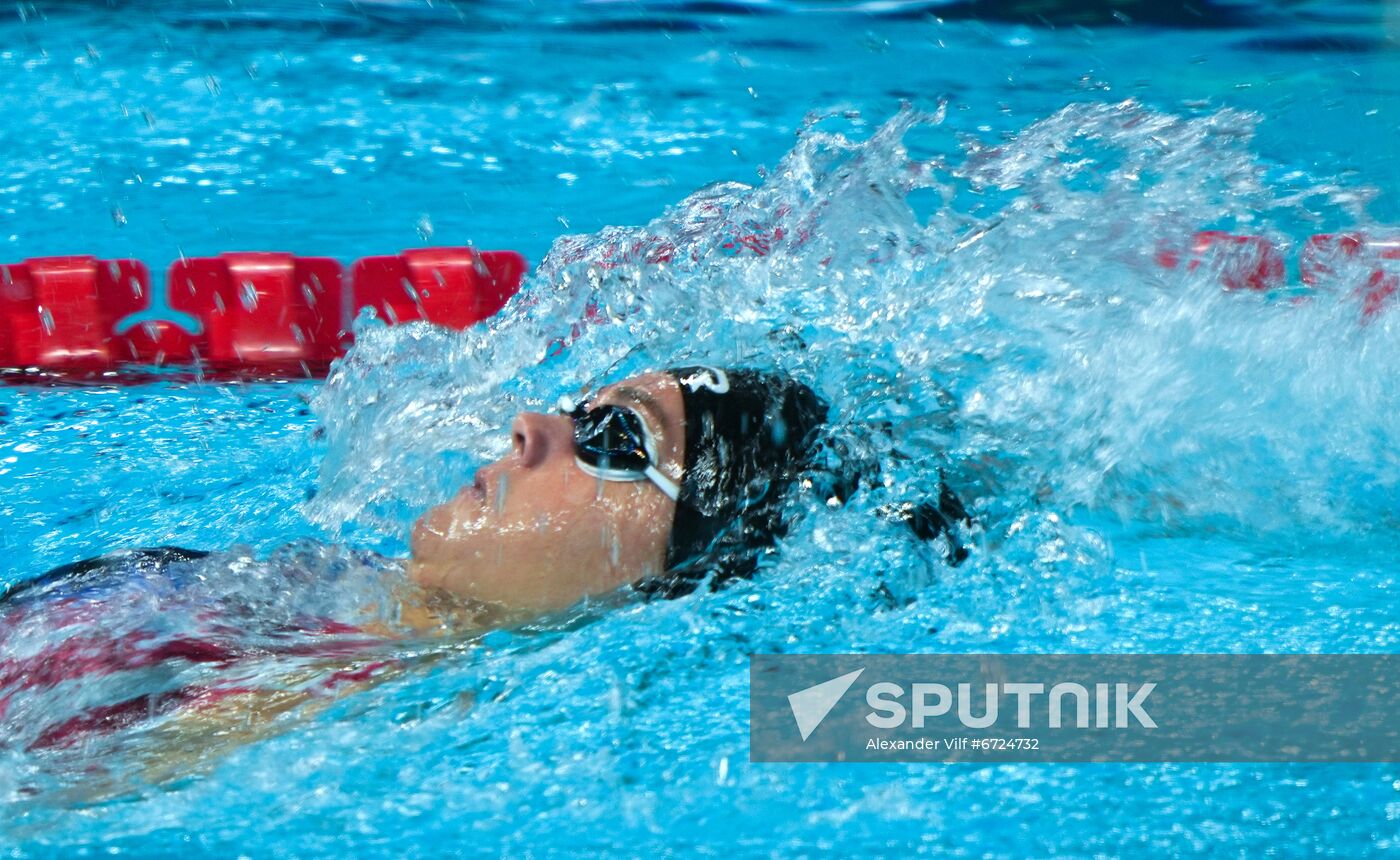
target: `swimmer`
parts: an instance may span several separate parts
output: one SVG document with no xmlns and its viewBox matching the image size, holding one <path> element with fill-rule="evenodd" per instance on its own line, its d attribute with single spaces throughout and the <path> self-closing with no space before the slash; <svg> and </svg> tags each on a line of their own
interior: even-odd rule
<svg viewBox="0 0 1400 860">
<path fill-rule="evenodd" d="M 410 558 L 387 566 L 400 575 L 392 595 L 365 618 L 294 616 L 289 622 L 299 634 L 323 630 L 317 650 L 295 641 L 284 656 L 296 656 L 298 677 L 318 678 L 315 689 L 280 682 L 273 693 L 189 679 L 190 669 L 221 669 L 279 656 L 285 628 L 266 629 L 256 648 L 234 648 L 225 641 L 181 635 L 174 645 L 162 639 L 161 663 L 171 664 L 157 691 L 101 706 L 30 736 L 32 746 L 59 746 L 93 731 L 111 730 L 172 710 L 198 714 L 212 731 L 230 720 L 256 726 L 335 688 L 332 695 L 394 674 L 396 664 L 375 644 L 424 635 L 467 635 L 564 611 L 589 600 L 633 590 L 648 599 L 677 597 L 755 575 L 786 533 L 789 496 L 817 478 L 828 406 L 811 388 L 785 375 L 755 370 L 687 367 L 636 376 L 608 386 L 580 405 L 563 401 L 557 414 L 521 413 L 511 427 L 512 449 L 505 457 L 478 470 L 472 483 L 419 518 L 412 532 Z M 181 589 L 181 582 L 203 581 L 198 567 L 209 554 L 173 548 L 125 552 L 60 568 L 0 594 L 0 619 L 41 612 L 44 606 L 112 587 L 122 577 L 144 576 L 143 594 Z M 47 676 L 79 681 L 85 672 L 120 681 L 134 665 L 149 676 L 153 650 L 145 638 L 108 647 L 61 648 L 61 659 L 81 659 L 70 672 L 50 655 L 33 655 Z M 922 538 L 946 537 L 951 562 L 963 558 L 951 524 L 967 518 L 956 498 L 944 488 L 936 504 L 905 505 L 882 513 L 905 522 Z M 844 499 L 857 483 L 828 473 L 821 492 Z M 329 583 L 308 582 L 306 593 L 317 595 L 342 591 Z M 0 678 L 0 714 L 16 691 Z M 377 575 L 374 563 L 347 567 Z M 6 634 L 0 622 L 0 657 L 5 657 Z M 139 604 L 160 613 L 160 599 Z"/>
<path fill-rule="evenodd" d="M 809 466 L 828 407 L 810 388 L 787 377 L 753 371 L 695 367 L 642 375 L 602 389 L 596 398 L 578 406 L 565 402 L 557 415 L 523 413 L 511 427 L 513 450 L 508 456 L 480 470 L 471 486 L 419 519 L 413 533 L 409 574 L 420 586 L 527 613 L 558 611 L 582 600 L 629 586 L 648 595 L 678 597 L 708 580 L 713 587 L 753 573 L 760 559 L 786 531 L 781 512 L 788 487 Z"/>
</svg>

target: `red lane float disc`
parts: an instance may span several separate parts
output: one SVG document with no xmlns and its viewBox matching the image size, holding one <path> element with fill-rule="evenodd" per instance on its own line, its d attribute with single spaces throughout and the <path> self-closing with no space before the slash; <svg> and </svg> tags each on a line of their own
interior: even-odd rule
<svg viewBox="0 0 1400 860">
<path fill-rule="evenodd" d="M 1184 263 L 1188 271 L 1195 271 L 1203 265 L 1218 273 L 1220 284 L 1226 290 L 1268 291 L 1285 285 L 1285 263 L 1283 255 L 1264 237 L 1232 234 L 1224 231 L 1200 231 L 1192 235 L 1185 247 L 1161 246 L 1155 260 L 1162 268 L 1175 269 Z"/>
<path fill-rule="evenodd" d="M 1300 277 L 1305 284 L 1324 288 L 1341 286 L 1351 288 L 1361 296 L 1364 318 L 1370 319 L 1380 312 L 1400 287 L 1400 234 L 1385 236 L 1358 232 L 1342 234 L 1320 234 L 1310 237 L 1300 253 Z"/>
<path fill-rule="evenodd" d="M 356 262 L 352 269 L 353 303 L 356 308 L 371 307 L 390 325 L 422 319 L 459 329 L 494 316 L 517 290 L 526 268 L 524 258 L 513 252 L 477 252 L 469 247 L 412 249 L 395 256 L 366 257 Z"/>
<path fill-rule="evenodd" d="M 170 307 L 198 318 L 203 326 L 194 343 L 196 355 L 214 370 L 288 370 L 304 365 L 315 370 L 341 354 L 344 337 L 342 267 L 334 258 L 298 257 L 284 253 L 241 252 L 178 261 L 169 268 Z"/>
<path fill-rule="evenodd" d="M 87 372 L 107 370 L 130 353 L 114 332 L 115 322 L 145 306 L 149 292 L 149 272 L 145 265 L 135 260 L 102 261 L 92 256 L 30 258 L 22 263 L 0 266 L 0 367 Z"/>
</svg>

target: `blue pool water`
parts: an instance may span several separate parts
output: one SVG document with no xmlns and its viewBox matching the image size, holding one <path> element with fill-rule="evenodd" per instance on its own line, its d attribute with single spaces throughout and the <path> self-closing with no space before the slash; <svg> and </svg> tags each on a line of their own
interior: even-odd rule
<svg viewBox="0 0 1400 860">
<path fill-rule="evenodd" d="M 400 554 L 411 519 L 502 449 L 507 418 L 577 387 L 684 360 L 749 361 L 791 368 L 833 400 L 844 433 L 889 458 L 863 428 L 888 422 L 904 460 L 886 464 L 897 497 L 944 468 L 982 523 L 973 558 L 953 570 L 870 515 L 876 500 L 804 512 L 775 570 L 723 593 L 590 612 L 574 623 L 456 643 L 428 663 L 178 778 L 151 785 L 123 743 L 60 757 L 0 748 L 0 850 L 19 857 L 87 854 L 264 856 L 606 853 L 808 857 L 843 851 L 1001 856 L 1357 854 L 1389 852 L 1400 842 L 1400 769 L 1392 765 L 839 766 L 749 764 L 747 655 L 756 652 L 945 651 L 1392 652 L 1400 635 L 1394 555 L 1400 462 L 1400 309 L 1361 323 L 1358 299 L 1342 288 L 1303 302 L 1222 292 L 1210 272 L 1166 272 L 1152 262 L 1159 245 L 1206 227 L 1265 235 L 1291 250 L 1311 232 L 1400 222 L 1400 14 L 1384 3 L 1083 4 L 705 4 L 356 3 L 20 4 L 0 17 L 0 257 L 86 252 L 151 262 L 234 249 L 280 249 L 350 258 L 428 243 L 514 248 L 543 265 L 501 319 L 466 334 L 363 324 L 358 346 L 327 383 L 0 389 L 0 583 L 116 547 L 178 544 L 264 555 L 295 539 Z M 540 361 L 593 302 L 607 313 L 560 356 Z M 96 800 L 71 790 L 96 765 L 125 787 Z M 783 230 L 762 257 L 739 239 Z"/>
</svg>

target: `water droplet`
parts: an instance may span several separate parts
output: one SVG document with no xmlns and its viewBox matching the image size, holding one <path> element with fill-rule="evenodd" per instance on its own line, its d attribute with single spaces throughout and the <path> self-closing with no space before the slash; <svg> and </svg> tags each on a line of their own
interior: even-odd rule
<svg viewBox="0 0 1400 860">
<path fill-rule="evenodd" d="M 240 300 L 245 309 L 250 312 L 255 311 L 258 305 L 259 294 L 251 281 L 245 281 L 241 283 L 239 294 Z"/>
<path fill-rule="evenodd" d="M 127 219 L 122 209 L 119 205 L 114 205 L 111 210 L 111 216 L 115 226 L 122 227 L 127 224 Z"/>
<path fill-rule="evenodd" d="M 418 218 L 415 225 L 417 233 L 422 241 L 430 241 L 434 234 L 434 228 L 430 216 L 426 213 L 421 213 Z"/>
<path fill-rule="evenodd" d="M 503 514 L 507 495 L 508 478 L 503 475 L 497 482 L 497 489 L 494 502 L 497 515 Z"/>
</svg>

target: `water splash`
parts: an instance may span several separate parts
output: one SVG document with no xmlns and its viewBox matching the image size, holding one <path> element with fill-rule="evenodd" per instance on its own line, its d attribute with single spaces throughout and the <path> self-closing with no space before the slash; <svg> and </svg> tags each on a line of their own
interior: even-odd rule
<svg viewBox="0 0 1400 860">
<path fill-rule="evenodd" d="M 943 114 L 903 109 L 864 141 L 841 132 L 841 115 L 810 117 L 791 152 L 756 186 L 725 182 L 700 189 L 645 226 L 560 238 L 522 293 L 492 324 L 458 335 L 422 327 L 362 327 L 358 346 L 331 378 L 316 407 L 328 429 L 329 453 L 312 516 L 329 528 L 354 520 L 399 534 L 417 510 L 454 490 L 474 466 L 502 452 L 509 416 L 550 403 L 561 392 L 680 362 L 775 365 L 813 383 L 836 406 L 839 427 L 863 437 L 870 427 L 885 427 L 886 448 L 910 458 L 894 464 L 893 480 L 912 492 L 928 484 L 931 468 L 948 467 L 984 511 L 1021 509 L 1024 498 L 1050 499 L 1053 508 L 1109 510 L 1150 523 L 1252 529 L 1288 529 L 1301 520 L 1327 528 L 1371 528 L 1393 511 L 1400 388 L 1395 381 L 1392 314 L 1359 327 L 1354 296 L 1337 289 L 1298 303 L 1222 292 L 1212 270 L 1168 272 L 1152 262 L 1160 250 L 1207 226 L 1253 232 L 1285 244 L 1303 209 L 1345 225 L 1362 221 L 1369 192 L 1328 181 L 1284 181 L 1250 148 L 1257 117 L 1232 110 L 1181 116 L 1126 103 L 1072 105 L 995 144 L 963 139 L 958 155 L 919 159 L 908 152 L 910 132 L 938 135 Z M 910 204 L 915 191 L 938 202 L 923 220 Z"/>
</svg>

